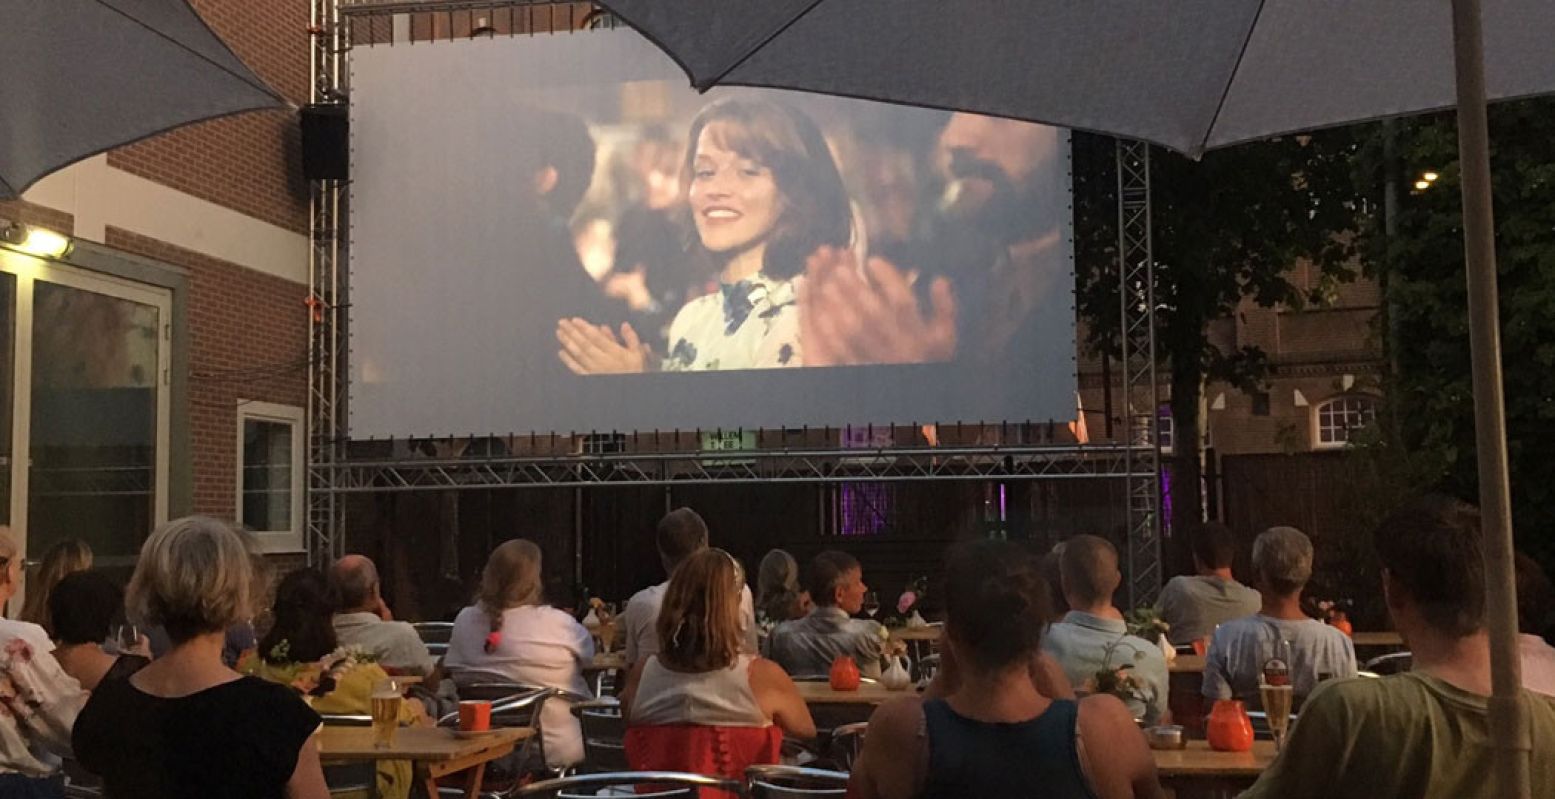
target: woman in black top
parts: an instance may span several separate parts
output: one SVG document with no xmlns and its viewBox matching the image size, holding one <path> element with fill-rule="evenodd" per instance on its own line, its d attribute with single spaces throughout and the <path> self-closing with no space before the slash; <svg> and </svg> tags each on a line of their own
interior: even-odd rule
<svg viewBox="0 0 1555 799">
<path fill-rule="evenodd" d="M 144 546 L 127 594 L 131 618 L 165 627 L 175 647 L 127 679 L 101 683 L 75 722 L 73 746 L 80 765 L 101 777 L 110 799 L 225 797 L 232 799 L 324 799 L 327 795 L 314 736 L 321 719 L 288 687 L 237 674 L 221 662 L 225 628 L 246 615 L 253 575 L 243 539 L 226 524 L 213 519 L 193 517 L 172 521 L 156 529 Z"/>
</svg>

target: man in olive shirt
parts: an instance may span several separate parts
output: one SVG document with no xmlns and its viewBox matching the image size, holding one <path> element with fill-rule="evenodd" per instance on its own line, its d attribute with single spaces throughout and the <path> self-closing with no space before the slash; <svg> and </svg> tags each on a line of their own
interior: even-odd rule
<svg viewBox="0 0 1555 799">
<path fill-rule="evenodd" d="M 1414 671 L 1393 676 L 1330 681 L 1319 687 L 1304 705 L 1284 752 L 1241 799 L 1404 797 L 1443 799 L 1497 796 L 1487 707 L 1491 686 L 1488 637 L 1484 626 L 1485 587 L 1478 512 L 1457 500 L 1435 497 L 1411 502 L 1388 517 L 1374 534 L 1374 546 L 1383 570 L 1384 595 L 1395 624 L 1413 653 Z M 1555 797 L 1555 701 L 1523 690 L 1522 700 L 1530 719 L 1532 797 Z"/>
<path fill-rule="evenodd" d="M 1257 591 L 1236 581 L 1231 573 L 1235 552 L 1235 536 L 1223 525 L 1209 521 L 1193 533 L 1190 540 L 1196 574 L 1174 576 L 1163 588 L 1156 605 L 1157 613 L 1169 625 L 1168 640 L 1175 645 L 1186 645 L 1212 634 L 1219 623 L 1256 614 L 1261 606 L 1261 597 Z"/>
</svg>

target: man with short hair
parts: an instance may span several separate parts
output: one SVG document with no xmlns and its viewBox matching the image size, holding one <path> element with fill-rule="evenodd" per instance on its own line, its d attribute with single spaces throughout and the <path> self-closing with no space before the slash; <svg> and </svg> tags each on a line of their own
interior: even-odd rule
<svg viewBox="0 0 1555 799">
<path fill-rule="evenodd" d="M 1216 626 L 1226 621 L 1256 614 L 1261 604 L 1259 592 L 1236 581 L 1231 570 L 1235 554 L 1235 538 L 1230 529 L 1218 523 L 1211 522 L 1201 525 L 1189 538 L 1196 574 L 1174 576 L 1163 588 L 1155 607 L 1162 620 L 1169 625 L 1168 640 L 1175 645 L 1186 645 L 1212 634 Z"/>
<path fill-rule="evenodd" d="M 1485 581 L 1478 512 L 1471 506 L 1449 498 L 1430 497 L 1407 504 L 1390 515 L 1373 535 L 1373 545 L 1382 569 L 1383 594 L 1393 621 L 1413 655 L 1412 671 L 1376 679 L 1337 680 L 1320 686 L 1305 705 L 1281 754 L 1241 799 L 1328 797 L 1409 797 L 1431 799 L 1492 796 L 1495 788 L 1494 741 L 1488 718 L 1488 698 L 1491 692 L 1489 639 L 1485 626 Z M 1530 731 L 1532 797 L 1555 795 L 1555 700 L 1524 691 L 1521 696 Z"/>
<path fill-rule="evenodd" d="M 380 665 L 394 671 L 434 678 L 436 670 L 436 661 L 411 624 L 394 620 L 381 595 L 380 579 L 374 563 L 364 555 L 345 555 L 331 566 L 328 577 L 338 608 L 332 619 L 339 645 L 358 647 L 376 656 Z"/>
<path fill-rule="evenodd" d="M 1057 662 L 1075 690 L 1095 691 L 1098 673 L 1123 670 L 1134 686 L 1120 695 L 1135 718 L 1153 726 L 1168 719 L 1168 670 L 1159 644 L 1129 634 L 1121 613 L 1113 604 L 1113 596 L 1121 582 L 1117 551 L 1109 541 L 1093 535 L 1078 535 L 1066 541 L 1060 556 L 1060 574 L 1064 596 L 1071 609 L 1043 638 L 1043 650 Z"/>
<path fill-rule="evenodd" d="M 656 527 L 655 541 L 666 576 L 665 581 L 639 591 L 629 599 L 617 622 L 625 637 L 624 652 L 628 668 L 658 653 L 660 647 L 655 627 L 669 580 L 677 567 L 691 556 L 708 547 L 708 529 L 702 517 L 692 509 L 683 507 L 671 511 L 660 520 Z M 757 649 L 754 603 L 748 585 L 741 585 L 741 624 L 745 650 L 753 654 Z"/>
<path fill-rule="evenodd" d="M 827 675 L 834 660 L 843 655 L 852 657 L 864 677 L 879 678 L 885 629 L 877 622 L 852 618 L 861 611 L 868 588 L 862 578 L 862 567 L 856 559 L 844 552 L 829 550 L 816 555 L 806 572 L 806 583 L 814 607 L 805 617 L 781 623 L 770 633 L 767 655 L 792 676 Z"/>
<path fill-rule="evenodd" d="M 1312 573 L 1313 547 L 1306 534 L 1292 527 L 1274 527 L 1257 536 L 1252 556 L 1256 587 L 1262 599 L 1259 613 L 1221 624 L 1210 642 L 1203 675 L 1202 694 L 1210 700 L 1238 698 L 1251 709 L 1262 709 L 1259 687 L 1265 664 L 1279 654 L 1281 641 L 1288 642 L 1289 663 L 1285 663 L 1293 689 L 1293 708 L 1298 709 L 1320 681 L 1329 678 L 1349 678 L 1358 673 L 1352 640 L 1337 629 L 1307 616 L 1301 608 L 1301 595 Z"/>
</svg>

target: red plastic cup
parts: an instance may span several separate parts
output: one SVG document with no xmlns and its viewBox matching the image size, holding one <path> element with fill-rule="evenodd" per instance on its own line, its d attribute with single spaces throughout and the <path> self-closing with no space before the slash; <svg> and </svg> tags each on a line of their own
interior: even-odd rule
<svg viewBox="0 0 1555 799">
<path fill-rule="evenodd" d="M 490 730 L 491 718 L 491 703 L 487 701 L 472 701 L 459 702 L 459 727 L 460 731 L 473 732 Z"/>
</svg>

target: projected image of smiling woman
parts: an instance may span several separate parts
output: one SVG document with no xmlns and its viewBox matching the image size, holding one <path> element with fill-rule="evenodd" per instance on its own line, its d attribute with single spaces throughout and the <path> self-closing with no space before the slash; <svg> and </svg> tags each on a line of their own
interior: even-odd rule
<svg viewBox="0 0 1555 799">
<path fill-rule="evenodd" d="M 810 255 L 822 247 L 846 248 L 852 241 L 852 217 L 847 192 L 823 136 L 809 117 L 777 102 L 733 96 L 713 102 L 700 112 L 691 125 L 684 181 L 695 239 L 691 257 L 705 260 L 709 273 L 718 277 L 719 290 L 686 303 L 669 328 L 668 353 L 652 354 L 628 324 L 619 333 L 582 319 L 562 319 L 558 325 L 559 358 L 578 374 L 637 372 L 658 368 L 668 371 L 774 368 L 803 365 L 796 284 Z"/>
</svg>

